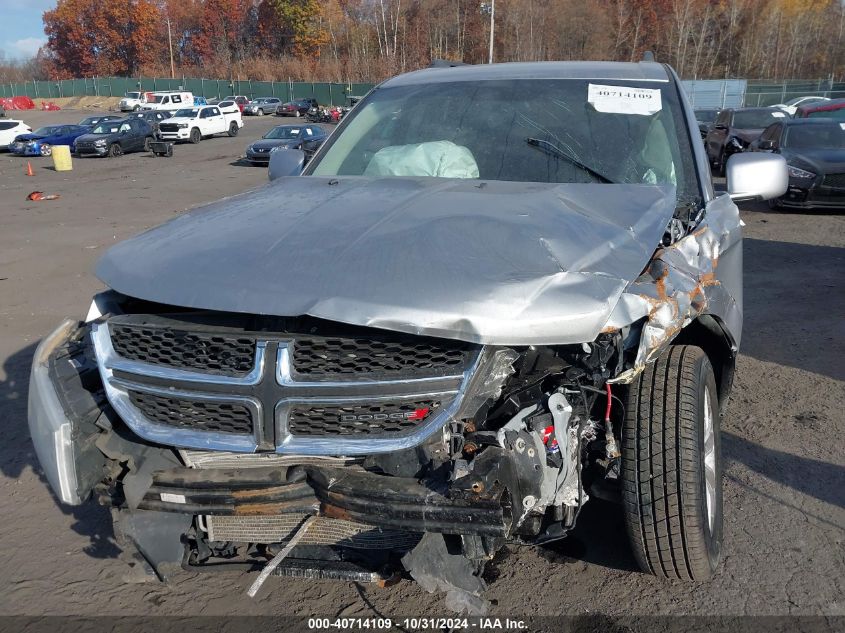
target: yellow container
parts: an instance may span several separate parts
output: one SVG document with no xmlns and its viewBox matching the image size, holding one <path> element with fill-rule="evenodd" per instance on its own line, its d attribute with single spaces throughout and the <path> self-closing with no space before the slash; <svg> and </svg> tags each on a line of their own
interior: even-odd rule
<svg viewBox="0 0 845 633">
<path fill-rule="evenodd" d="M 52 147 L 52 157 L 54 165 L 56 171 L 68 171 L 72 170 L 72 161 L 70 149 L 70 146 L 64 145 L 57 145 Z"/>
</svg>

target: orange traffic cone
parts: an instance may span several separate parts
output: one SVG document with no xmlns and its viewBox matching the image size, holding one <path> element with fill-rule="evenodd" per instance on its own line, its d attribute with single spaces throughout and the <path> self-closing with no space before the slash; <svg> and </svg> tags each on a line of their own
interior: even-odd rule
<svg viewBox="0 0 845 633">
<path fill-rule="evenodd" d="M 30 162 L 28 160 L 27 165 L 26 175 L 32 177 L 30 176 L 34 176 L 33 170 Z"/>
</svg>

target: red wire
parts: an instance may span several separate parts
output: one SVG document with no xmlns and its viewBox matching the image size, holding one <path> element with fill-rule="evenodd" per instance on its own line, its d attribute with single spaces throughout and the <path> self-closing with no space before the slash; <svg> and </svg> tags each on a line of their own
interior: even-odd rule
<svg viewBox="0 0 845 633">
<path fill-rule="evenodd" d="M 611 389 L 611 385 L 608 383 L 606 383 L 607 402 L 606 407 L 605 417 L 605 421 L 609 421 L 611 416 L 612 394 Z"/>
</svg>

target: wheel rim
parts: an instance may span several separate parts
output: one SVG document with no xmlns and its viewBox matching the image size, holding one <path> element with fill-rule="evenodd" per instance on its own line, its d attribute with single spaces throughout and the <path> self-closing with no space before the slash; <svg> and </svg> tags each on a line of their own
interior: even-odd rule
<svg viewBox="0 0 845 633">
<path fill-rule="evenodd" d="M 44 156 L 50 156 L 52 153 L 52 149 L 50 145 L 42 145 L 41 148 L 41 154 Z"/>
<path fill-rule="evenodd" d="M 716 486 L 716 468 L 714 418 L 710 400 L 709 390 L 705 388 L 704 393 L 704 467 L 706 502 L 709 530 L 713 532 L 715 520 Z"/>
</svg>

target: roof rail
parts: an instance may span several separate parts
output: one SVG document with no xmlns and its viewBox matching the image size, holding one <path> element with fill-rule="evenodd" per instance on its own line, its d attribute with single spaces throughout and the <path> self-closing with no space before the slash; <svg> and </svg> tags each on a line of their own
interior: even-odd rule
<svg viewBox="0 0 845 633">
<path fill-rule="evenodd" d="M 438 59 L 433 59 L 430 64 L 428 68 L 442 68 L 464 66 L 471 65 L 461 61 L 457 61 Z"/>
</svg>

